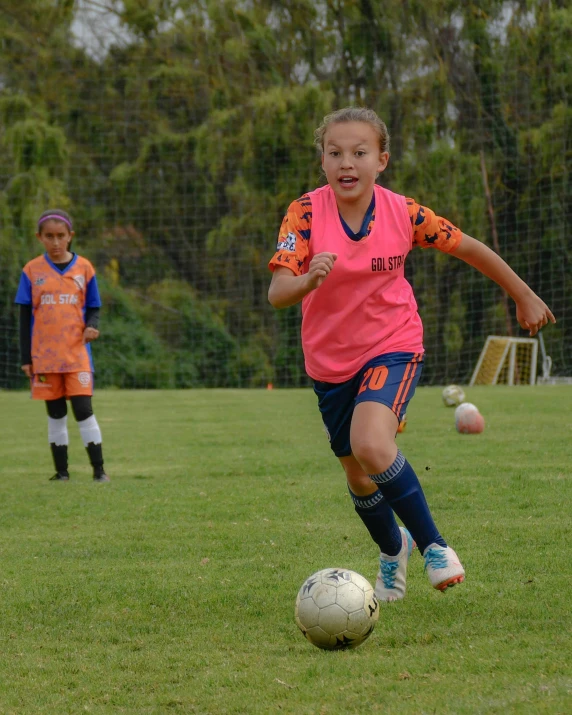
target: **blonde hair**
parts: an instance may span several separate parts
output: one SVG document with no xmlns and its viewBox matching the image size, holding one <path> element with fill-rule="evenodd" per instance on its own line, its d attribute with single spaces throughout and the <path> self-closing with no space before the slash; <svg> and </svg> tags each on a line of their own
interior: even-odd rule
<svg viewBox="0 0 572 715">
<path fill-rule="evenodd" d="M 321 124 L 314 132 L 314 143 L 320 152 L 323 153 L 324 147 L 324 139 L 326 131 L 331 124 L 351 122 L 361 122 L 366 123 L 373 127 L 378 135 L 380 151 L 389 153 L 390 139 L 387 127 L 374 110 L 360 107 L 346 107 L 330 113 L 325 116 Z"/>
</svg>

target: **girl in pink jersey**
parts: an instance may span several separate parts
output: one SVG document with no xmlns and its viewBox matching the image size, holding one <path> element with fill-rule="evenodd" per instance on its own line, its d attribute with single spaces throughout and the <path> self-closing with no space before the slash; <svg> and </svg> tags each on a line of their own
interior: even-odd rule
<svg viewBox="0 0 572 715">
<path fill-rule="evenodd" d="M 328 185 L 308 193 L 290 205 L 280 231 L 277 250 L 269 265 L 273 273 L 268 299 L 275 308 L 284 308 L 302 301 L 302 342 L 307 373 L 312 379 L 331 447 L 343 466 L 354 507 L 380 550 L 380 565 L 375 591 L 380 600 L 392 601 L 404 598 L 408 560 L 415 543 L 423 555 L 430 584 L 441 591 L 464 581 L 464 570 L 455 552 L 436 528 L 416 473 L 396 445 L 395 436 L 421 374 L 423 359 L 423 330 L 412 289 L 404 276 L 405 257 L 415 245 L 435 248 L 463 260 L 499 284 L 515 301 L 518 322 L 533 335 L 549 321 L 556 322 L 550 310 L 495 252 L 413 200 L 390 192 L 375 183 L 377 176 L 386 169 L 389 159 L 389 138 L 386 126 L 371 109 L 349 107 L 327 115 L 315 135 Z M 398 527 L 394 514 L 398 515 L 405 527 Z"/>
<path fill-rule="evenodd" d="M 101 431 L 92 410 L 91 398 L 93 391 L 93 367 L 89 343 L 98 338 L 99 309 L 101 305 L 94 268 L 88 260 L 70 251 L 70 247 L 74 234 L 70 215 L 59 209 L 45 211 L 40 217 L 36 236 L 45 248 L 45 253 L 26 264 L 23 270 L 15 301 L 20 307 L 20 346 L 23 371 L 31 381 L 32 399 L 45 400 L 48 414 L 48 435 L 56 472 L 51 480 L 69 481 L 68 462 L 67 397 L 70 401 L 93 469 L 93 479 L 97 482 L 109 482 L 103 466 Z"/>
</svg>

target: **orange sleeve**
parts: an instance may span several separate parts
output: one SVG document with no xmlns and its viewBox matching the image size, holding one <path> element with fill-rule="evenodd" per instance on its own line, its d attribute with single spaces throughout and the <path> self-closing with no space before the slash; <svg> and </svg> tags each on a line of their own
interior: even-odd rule
<svg viewBox="0 0 572 715">
<path fill-rule="evenodd" d="M 275 253 L 269 263 L 269 268 L 272 272 L 278 266 L 288 267 L 295 275 L 300 275 L 304 272 L 303 267 L 309 253 L 309 243 L 311 231 L 312 213 L 311 198 L 307 194 L 291 203 L 283 220 L 280 229 Z"/>
<path fill-rule="evenodd" d="M 462 231 L 446 219 L 436 215 L 432 210 L 419 204 L 410 198 L 405 198 L 413 230 L 413 247 L 418 246 L 422 248 L 435 248 L 443 252 L 448 253 L 456 249 L 462 240 Z"/>
</svg>

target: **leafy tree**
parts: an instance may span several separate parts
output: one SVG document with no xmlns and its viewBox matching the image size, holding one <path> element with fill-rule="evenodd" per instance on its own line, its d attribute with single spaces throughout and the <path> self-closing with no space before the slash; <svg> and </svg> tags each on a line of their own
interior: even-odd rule
<svg viewBox="0 0 572 715">
<path fill-rule="evenodd" d="M 33 3 L 0 0 L 0 145 L 0 298 L 4 308 L 0 330 L 0 354 L 6 358 L 2 385 L 19 385 L 15 312 L 11 306 L 21 267 L 35 252 L 34 225 L 38 213 L 51 203 L 71 208 L 78 231 L 77 247 L 95 262 L 107 290 L 103 340 L 111 341 L 100 370 L 100 383 L 150 386 L 306 384 L 299 345 L 299 308 L 276 314 L 267 303 L 268 263 L 282 216 L 291 201 L 323 180 L 312 143 L 313 131 L 327 111 L 351 103 L 371 105 L 387 122 L 392 136 L 392 160 L 379 181 L 428 205 L 495 249 L 549 302 L 562 322 L 545 333 L 549 349 L 563 370 L 570 366 L 570 251 L 566 238 L 570 215 L 570 45 L 572 10 L 564 0 L 488 0 L 478 3 L 455 0 L 297 0 L 122 0 L 37 0 Z M 406 264 L 424 318 L 428 357 L 423 378 L 431 383 L 467 379 L 487 332 L 520 331 L 498 288 L 462 263 L 432 251 L 415 251 Z M 74 20 L 86 9 L 98 14 L 80 42 L 73 39 Z"/>
</svg>

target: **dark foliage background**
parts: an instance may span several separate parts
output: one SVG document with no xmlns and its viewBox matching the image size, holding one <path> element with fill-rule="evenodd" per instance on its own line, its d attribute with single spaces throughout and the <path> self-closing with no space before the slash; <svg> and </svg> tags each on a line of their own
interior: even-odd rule
<svg viewBox="0 0 572 715">
<path fill-rule="evenodd" d="M 386 120 L 392 136 L 392 160 L 381 181 L 394 190 L 414 197 L 497 250 L 551 306 L 559 321 L 544 332 L 556 373 L 570 374 L 572 349 L 570 207 L 572 9 L 565 1 L 466 2 L 439 0 L 310 0 L 274 1 L 176 0 L 84 2 L 69 0 L 0 1 L 0 387 L 23 386 L 17 351 L 17 314 L 13 300 L 22 265 L 41 250 L 34 236 L 36 218 L 46 207 L 59 206 L 74 214 L 77 236 L 74 248 L 95 262 L 104 297 L 102 336 L 94 348 L 99 385 L 130 387 L 307 385 L 298 338 L 299 309 L 275 313 L 267 303 L 268 269 L 281 219 L 290 201 L 321 182 L 318 158 L 312 145 L 314 129 L 329 110 L 352 103 L 371 106 Z M 424 383 L 467 382 L 488 333 L 523 335 L 499 288 L 457 260 L 432 251 L 414 251 L 407 264 L 425 325 L 427 354 Z"/>
</svg>

